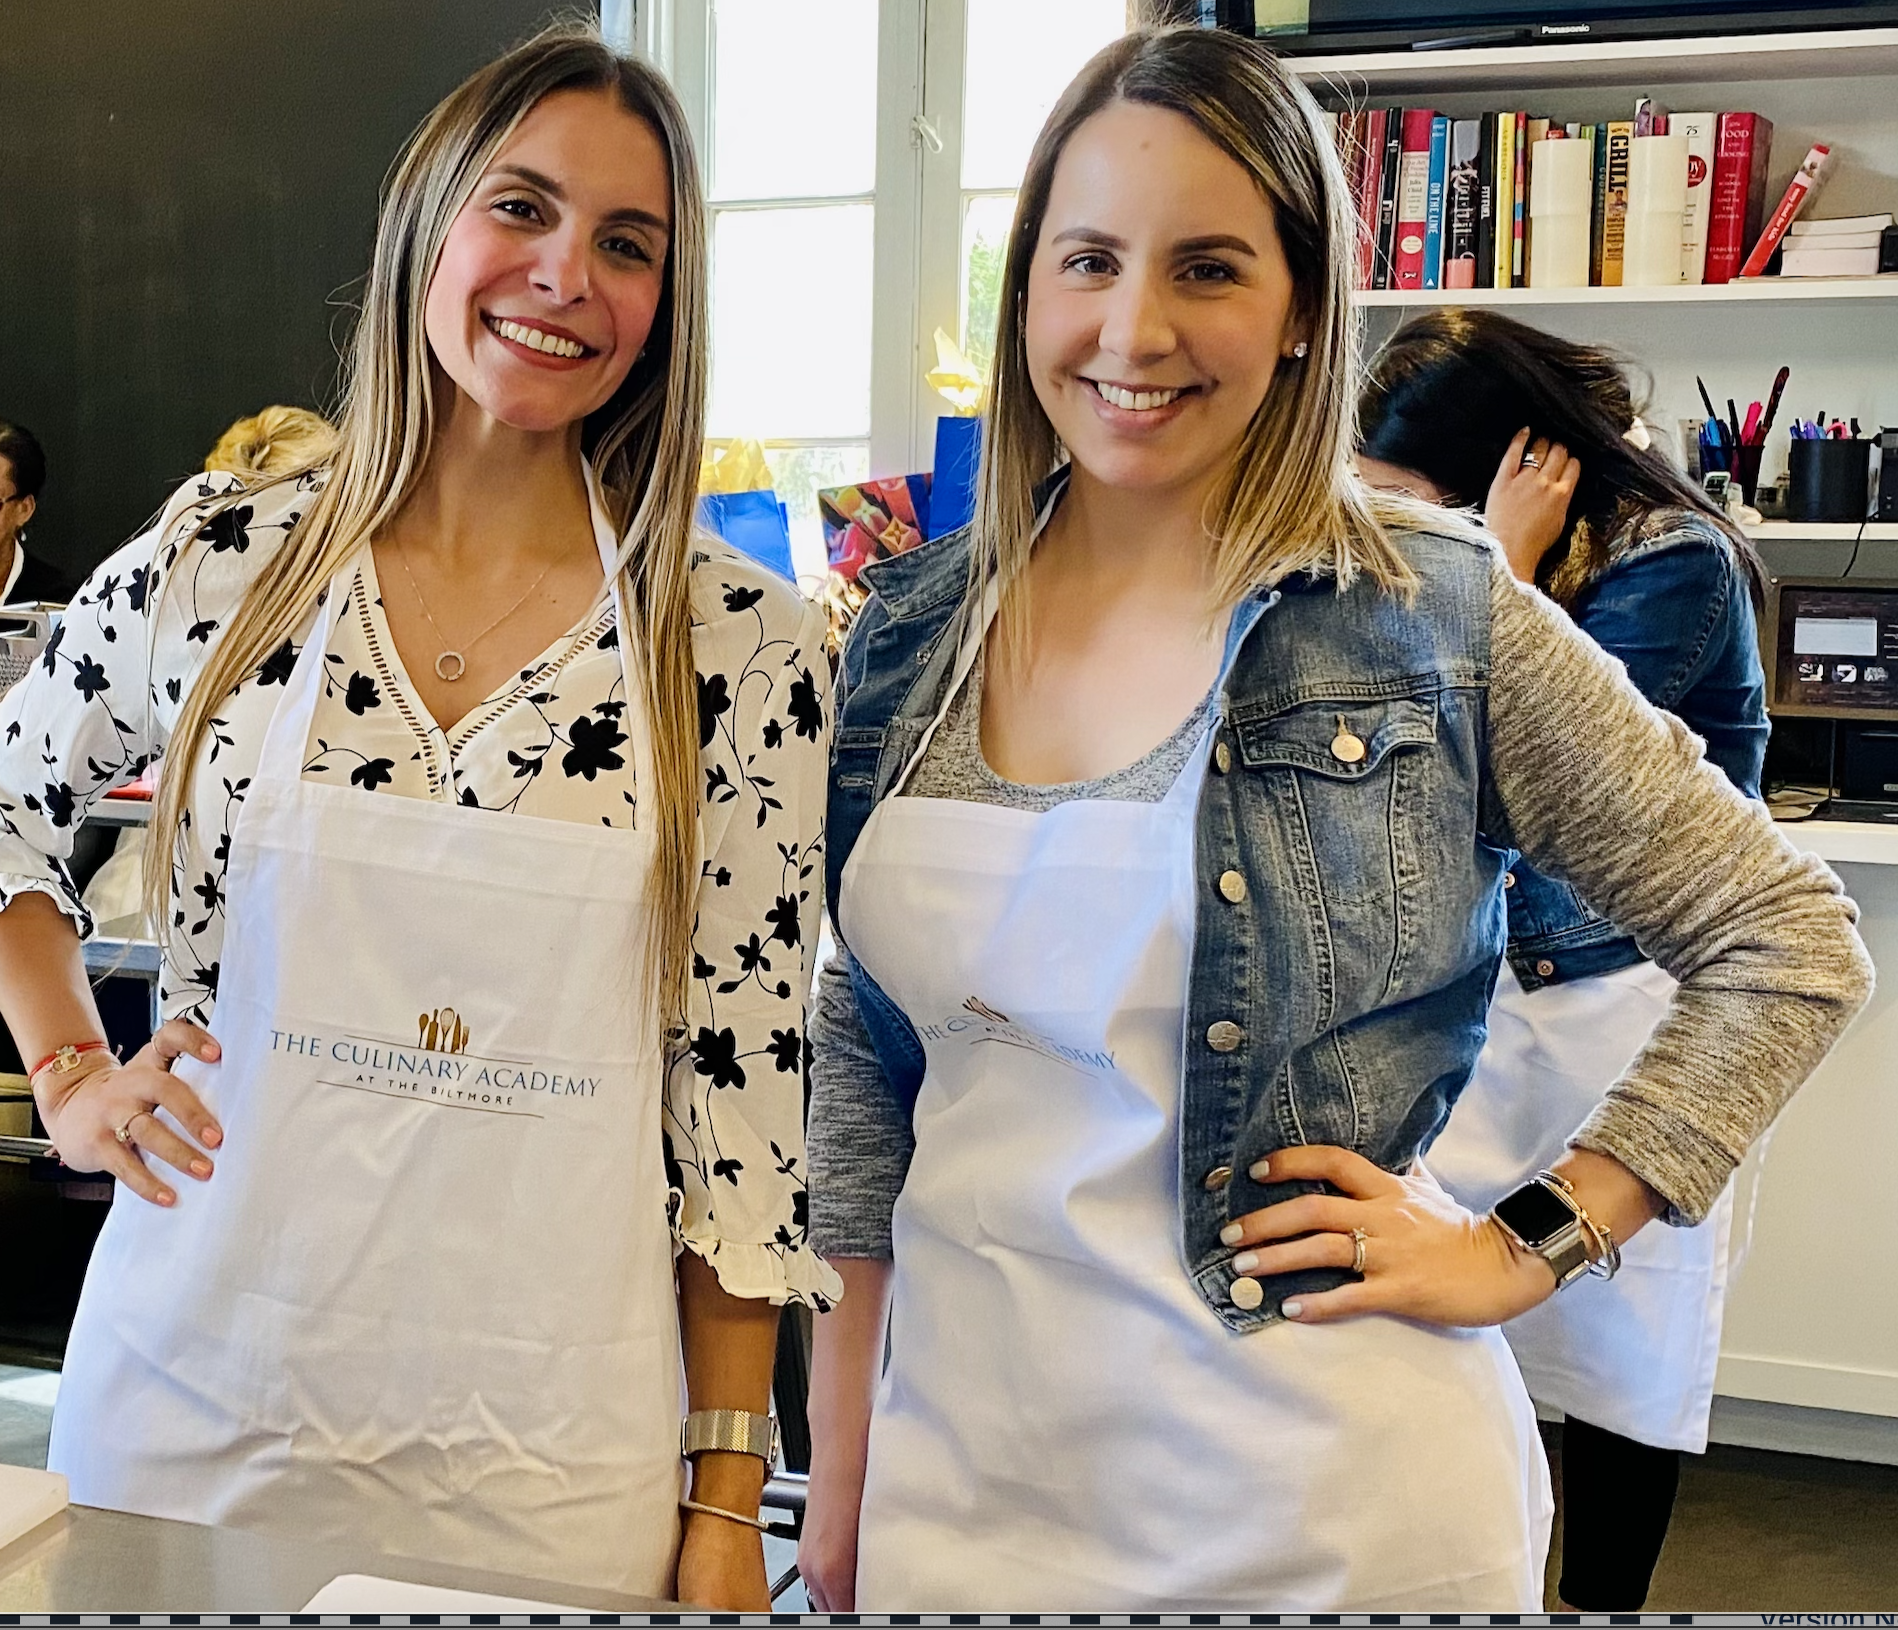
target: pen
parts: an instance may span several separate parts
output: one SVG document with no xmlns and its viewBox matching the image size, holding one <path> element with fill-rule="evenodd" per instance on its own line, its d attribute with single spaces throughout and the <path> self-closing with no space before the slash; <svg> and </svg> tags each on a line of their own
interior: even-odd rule
<svg viewBox="0 0 1898 1630">
<path fill-rule="evenodd" d="M 1749 406 L 1741 431 L 1740 441 L 1743 446 L 1756 445 L 1762 438 L 1758 435 L 1763 405 L 1755 400 Z"/>
<path fill-rule="evenodd" d="M 1760 438 L 1763 443 L 1773 424 L 1780 401 L 1789 379 L 1790 371 L 1789 366 L 1783 365 L 1777 373 L 1767 401 L 1760 430 Z"/>
<path fill-rule="evenodd" d="M 1732 445 L 1736 447 L 1741 444 L 1740 422 L 1734 399 L 1730 397 L 1727 401 L 1728 420 L 1732 433 Z"/>
<path fill-rule="evenodd" d="M 1710 422 L 1719 422 L 1719 416 L 1704 381 L 1700 376 L 1696 374 L 1696 383 Z"/>
</svg>

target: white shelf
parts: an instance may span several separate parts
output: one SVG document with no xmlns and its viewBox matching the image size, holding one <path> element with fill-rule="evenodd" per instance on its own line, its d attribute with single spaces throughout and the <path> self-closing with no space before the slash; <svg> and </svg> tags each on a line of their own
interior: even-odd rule
<svg viewBox="0 0 1898 1630">
<path fill-rule="evenodd" d="M 1355 297 L 1366 308 L 1404 308 L 1434 306 L 1480 306 L 1533 307 L 1579 305 L 1652 304 L 1717 305 L 1767 302 L 1877 300 L 1898 300 L 1898 273 L 1871 277 L 1806 279 L 1758 278 L 1711 285 L 1672 285 L 1652 287 L 1481 288 L 1448 290 L 1363 290 Z"/>
<path fill-rule="evenodd" d="M 1864 523 L 1861 539 L 1861 523 L 1833 522 L 1764 521 L 1746 529 L 1748 536 L 1757 541 L 1844 541 L 1887 542 L 1898 541 L 1898 523 L 1869 521 Z"/>
<path fill-rule="evenodd" d="M 1812 820 L 1779 823 L 1779 829 L 1799 850 L 1830 862 L 1888 865 L 1898 865 L 1898 824 Z"/>
<path fill-rule="evenodd" d="M 1288 67 L 1320 93 L 1392 95 L 1413 91 L 1515 90 L 1599 85 L 1716 83 L 1749 80 L 1898 76 L 1898 27 L 1782 34 L 1501 46 L 1463 49 L 1286 58 Z"/>
</svg>

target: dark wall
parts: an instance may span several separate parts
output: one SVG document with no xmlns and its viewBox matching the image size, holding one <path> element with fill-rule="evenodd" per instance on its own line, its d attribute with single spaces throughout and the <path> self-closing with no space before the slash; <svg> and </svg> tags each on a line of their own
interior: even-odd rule
<svg viewBox="0 0 1898 1630">
<path fill-rule="evenodd" d="M 261 7 L 252 0 L 6 0 L 0 28 L 0 415 L 30 426 L 48 451 L 49 478 L 28 537 L 35 551 L 75 571 L 89 568 L 139 528 L 232 420 L 271 402 L 326 408 L 370 249 L 378 187 L 400 144 L 431 106 L 469 72 L 547 21 L 555 0 L 299 0 Z"/>
</svg>

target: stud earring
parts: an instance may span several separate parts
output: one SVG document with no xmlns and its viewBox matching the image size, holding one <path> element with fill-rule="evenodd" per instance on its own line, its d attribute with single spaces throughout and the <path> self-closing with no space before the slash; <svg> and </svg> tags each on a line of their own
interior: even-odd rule
<svg viewBox="0 0 1898 1630">
<path fill-rule="evenodd" d="M 1301 341 L 1294 346 L 1291 354 L 1294 358 L 1302 361 L 1308 356 L 1309 346 L 1307 342 Z"/>
</svg>

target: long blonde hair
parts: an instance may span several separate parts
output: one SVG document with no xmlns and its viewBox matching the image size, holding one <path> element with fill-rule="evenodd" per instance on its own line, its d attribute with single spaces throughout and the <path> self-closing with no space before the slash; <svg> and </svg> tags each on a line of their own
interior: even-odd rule
<svg viewBox="0 0 1898 1630">
<path fill-rule="evenodd" d="M 673 209 L 664 290 L 646 349 L 617 393 L 583 427 L 583 447 L 599 476 L 616 536 L 633 627 L 621 630 L 643 673 L 655 786 L 640 788 L 641 819 L 656 835 L 646 946 L 664 1023 L 675 1023 L 685 1010 L 698 867 L 697 706 L 688 587 L 706 383 L 707 339 L 704 206 L 689 128 L 675 95 L 654 68 L 611 50 L 591 27 L 565 25 L 549 29 L 471 76 L 426 117 L 392 168 L 381 202 L 372 265 L 344 375 L 330 475 L 281 549 L 255 581 L 186 698 L 170 743 L 153 817 L 145 883 L 148 912 L 164 937 L 172 928 L 167 901 L 197 759 L 214 713 L 308 615 L 329 580 L 404 506 L 428 458 L 437 415 L 423 315 L 427 289 L 449 228 L 501 146 L 534 107 L 557 90 L 603 90 L 655 130 L 667 152 Z M 308 474 L 315 461 L 275 478 L 291 482 Z"/>
<path fill-rule="evenodd" d="M 1391 526 L 1455 526 L 1441 512 L 1364 487 L 1353 466 L 1361 325 L 1352 301 L 1357 217 L 1320 110 L 1301 84 L 1265 49 L 1228 32 L 1182 27 L 1135 29 L 1098 52 L 1066 90 L 1038 134 L 1018 197 L 1001 284 L 991 390 L 973 525 L 972 582 L 1012 585 L 1005 634 L 1012 644 L 1025 638 L 1025 568 L 1034 534 L 1036 488 L 1057 466 L 1064 450 L 1033 389 L 1026 352 L 1025 316 L 1029 269 L 1038 247 L 1055 169 L 1068 141 L 1083 123 L 1118 100 L 1177 112 L 1248 171 L 1270 204 L 1294 286 L 1293 319 L 1309 345 L 1307 358 L 1283 360 L 1208 507 L 1204 524 L 1216 547 L 1214 593 L 1220 607 L 1298 570 L 1332 574 L 1343 588 L 1361 571 L 1389 589 L 1414 589 L 1416 574 L 1388 536 Z"/>
</svg>

